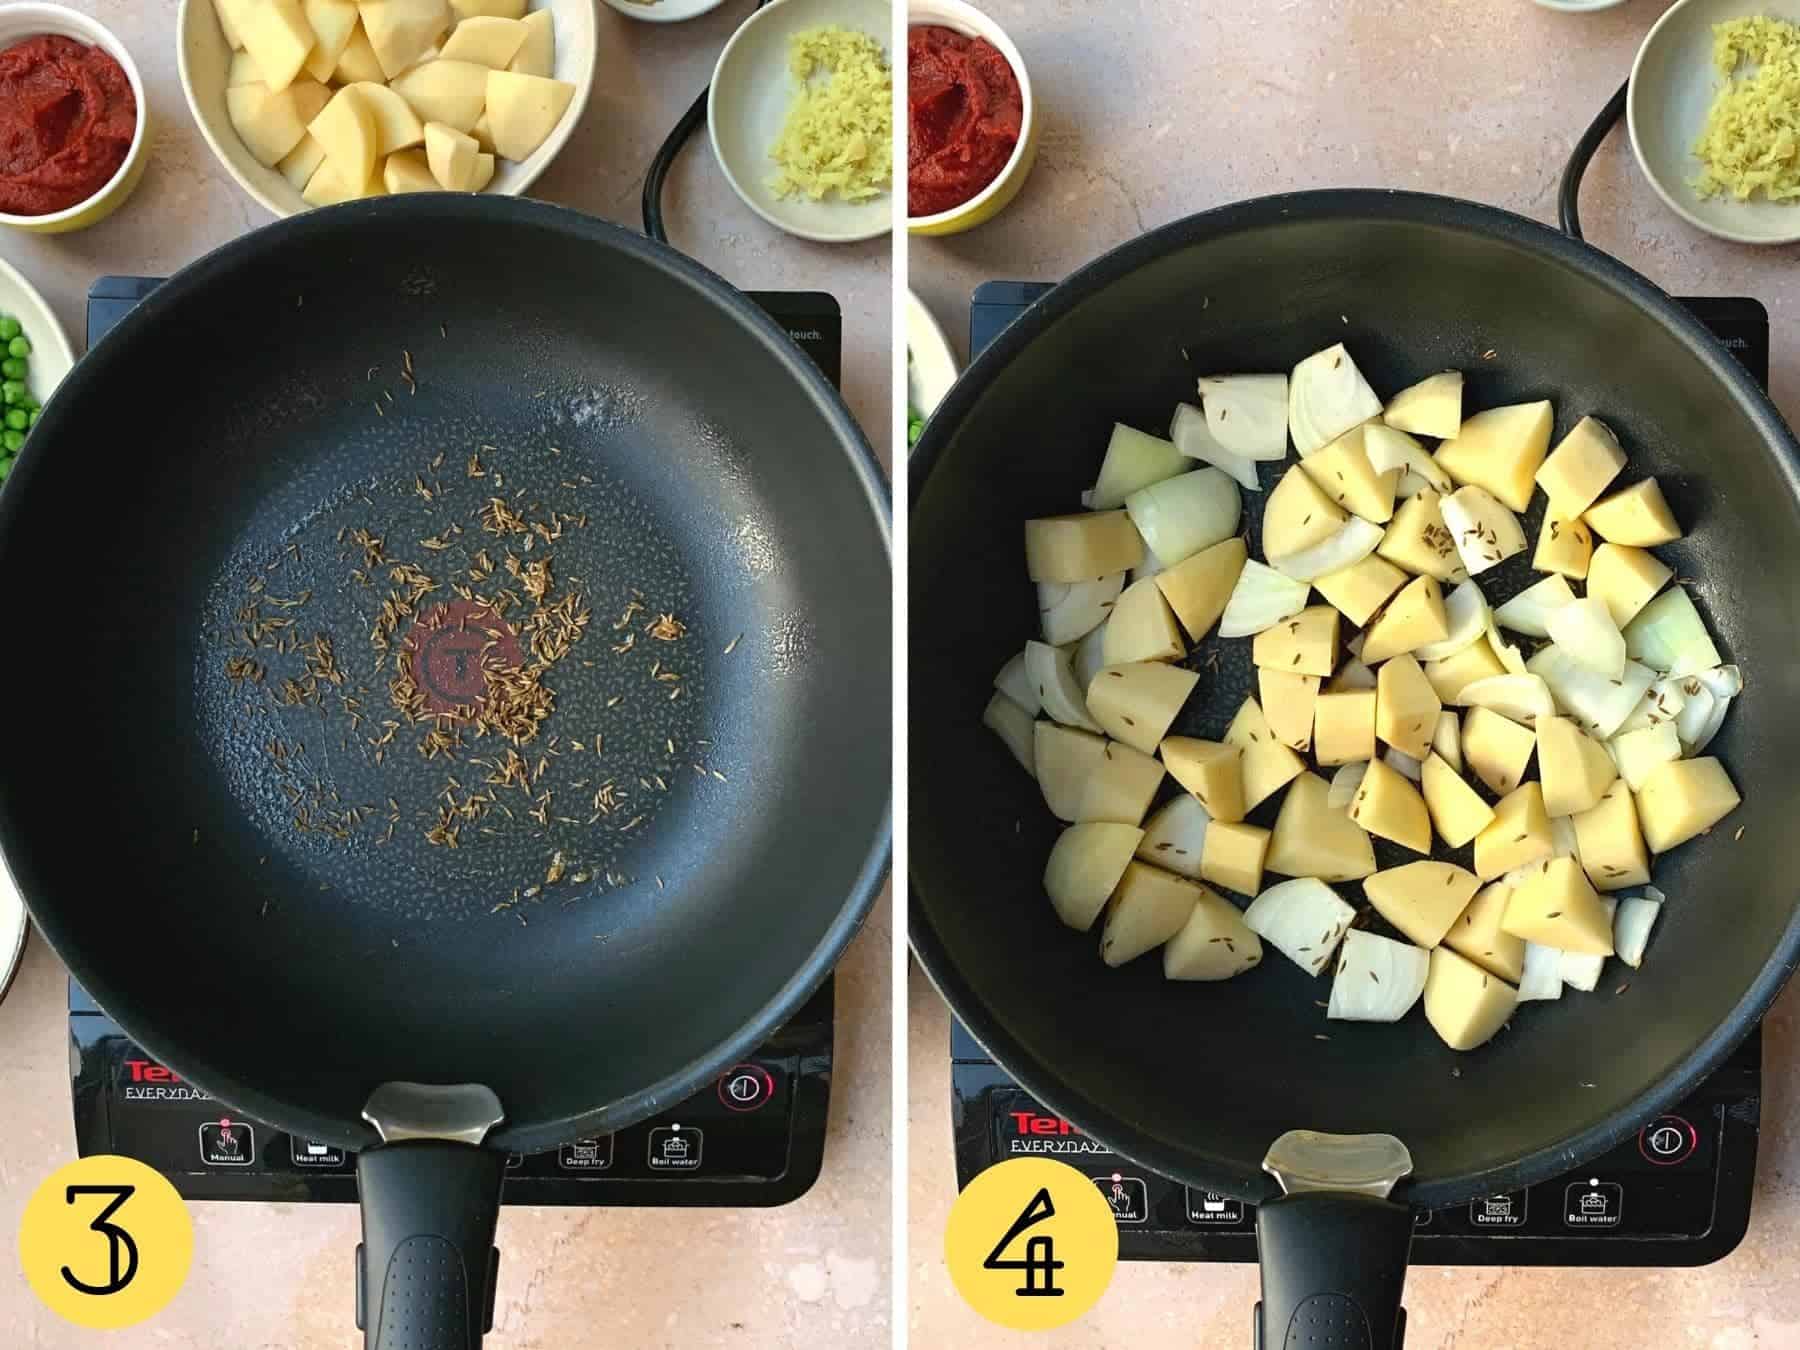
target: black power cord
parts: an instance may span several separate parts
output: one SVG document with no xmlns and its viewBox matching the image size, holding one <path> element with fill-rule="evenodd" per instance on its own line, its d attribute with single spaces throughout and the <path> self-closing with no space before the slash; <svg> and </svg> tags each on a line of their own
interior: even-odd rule
<svg viewBox="0 0 1800 1350">
<path fill-rule="evenodd" d="M 1629 90 L 1629 80 L 1622 84 L 1575 145 L 1560 182 L 1558 195 L 1559 225 L 1564 232 L 1577 239 L 1583 239 L 1579 215 L 1579 193 L 1582 180 L 1596 151 L 1624 114 Z"/>
<path fill-rule="evenodd" d="M 710 84 L 698 96 L 659 148 L 646 173 L 641 206 L 644 232 L 651 239 L 664 244 L 669 242 L 662 210 L 662 196 L 668 175 L 681 151 L 694 132 L 706 121 L 710 89 Z M 760 10 L 771 0 L 758 0 L 755 9 Z"/>
</svg>

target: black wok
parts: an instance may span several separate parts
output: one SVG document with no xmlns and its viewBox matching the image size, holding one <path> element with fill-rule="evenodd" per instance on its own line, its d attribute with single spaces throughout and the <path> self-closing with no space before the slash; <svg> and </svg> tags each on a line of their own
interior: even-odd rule
<svg viewBox="0 0 1800 1350">
<path fill-rule="evenodd" d="M 1611 1147 L 1693 1088 L 1753 1026 L 1793 968 L 1800 945 L 1796 878 L 1788 857 L 1800 729 L 1790 710 L 1800 677 L 1800 497 L 1794 438 L 1754 382 L 1690 315 L 1647 281 L 1588 246 L 1492 208 L 1418 195 L 1353 191 L 1284 196 L 1235 205 L 1176 223 L 1125 245 L 1051 292 L 978 358 L 934 417 L 913 457 L 910 586 L 911 942 L 958 1018 L 1031 1093 L 1107 1144 L 1161 1174 L 1258 1204 L 1264 1279 L 1261 1344 L 1281 1345 L 1301 1307 L 1361 1345 L 1392 1345 L 1413 1207 L 1438 1208 L 1541 1180 Z M 1549 396 L 1563 431 L 1585 412 L 1605 416 L 1630 450 L 1632 472 L 1657 474 L 1689 536 L 1664 551 L 1749 685 L 1715 745 L 1746 798 L 1730 825 L 1659 860 L 1655 880 L 1672 898 L 1647 962 L 1625 989 L 1526 1006 L 1488 1047 L 1459 1057 L 1416 1014 L 1395 1027 L 1325 1022 L 1324 985 L 1279 959 L 1223 986 L 1166 984 L 1154 958 L 1112 971 L 1098 961 L 1093 940 L 1055 923 L 1039 883 L 1056 828 L 1033 784 L 978 721 L 993 673 L 1032 634 L 1034 602 L 1019 556 L 1023 519 L 1069 510 L 1092 479 L 1112 421 L 1156 429 L 1207 371 L 1280 369 L 1341 338 L 1378 391 L 1392 392 L 1436 369 L 1466 370 L 1471 408 Z M 1314 1190 L 1295 1180 L 1287 1196 L 1263 1165 L 1276 1139 L 1292 1129 L 1396 1137 L 1412 1160 L 1391 1201 L 1345 1192 L 1351 1168 L 1325 1157 Z M 1248 687 L 1247 646 L 1211 640 L 1189 659 L 1202 678 L 1174 730 L 1218 738 Z M 1488 592 L 1503 599 L 1530 579 L 1523 557 Z M 1245 494 L 1254 557 L 1260 499 Z M 1377 848 L 1381 867 L 1412 856 Z"/>
<path fill-rule="evenodd" d="M 688 1097 L 785 1020 L 823 979 L 876 897 L 888 849 L 890 582 L 885 488 L 860 432 L 813 363 L 746 298 L 672 250 L 580 215 L 525 201 L 461 195 L 381 199 L 287 220 L 208 255 L 157 290 L 78 366 L 46 411 L 0 500 L 0 574 L 11 579 L 13 639 L 0 690 L 16 709 L 0 774 L 0 844 L 38 926 L 80 982 L 138 1043 L 214 1096 L 279 1129 L 358 1150 L 366 1242 L 358 1280 L 369 1346 L 476 1346 L 493 1307 L 492 1237 L 505 1157 L 626 1126 Z M 504 555 L 552 562 L 548 605 L 577 590 L 588 627 L 544 676 L 556 708 L 523 745 L 452 722 L 463 743 L 429 760 L 421 748 L 436 719 L 400 716 L 388 689 L 403 646 L 445 643 L 427 672 L 459 700 L 480 700 L 488 648 L 516 638 L 528 663 L 535 604 Z M 474 593 L 515 592 L 504 636 L 472 637 L 466 610 L 415 631 L 468 580 L 483 549 L 496 570 Z M 377 648 L 369 633 L 404 561 L 436 583 Z M 304 682 L 304 651 L 326 633 L 341 680 Z M 490 497 L 545 532 L 483 529 Z M 527 761 L 526 782 L 493 783 L 513 748 Z M 372 566 L 358 530 L 385 541 Z"/>
</svg>

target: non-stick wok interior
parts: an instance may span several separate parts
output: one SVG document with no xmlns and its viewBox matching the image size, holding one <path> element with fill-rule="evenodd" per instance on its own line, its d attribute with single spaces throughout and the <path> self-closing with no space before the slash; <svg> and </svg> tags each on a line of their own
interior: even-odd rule
<svg viewBox="0 0 1800 1350">
<path fill-rule="evenodd" d="M 1029 1087 L 1130 1154 L 1170 1174 L 1257 1199 L 1270 1184 L 1256 1170 L 1272 1139 L 1289 1128 L 1394 1132 L 1412 1149 L 1421 1203 L 1445 1202 L 1569 1163 L 1575 1140 L 1597 1152 L 1625 1128 L 1606 1124 L 1721 1030 L 1793 925 L 1798 880 L 1790 858 L 1800 723 L 1791 713 L 1800 680 L 1800 527 L 1792 465 L 1715 372 L 1728 358 L 1644 314 L 1620 268 L 1596 273 L 1528 245 L 1559 242 L 1522 221 L 1446 203 L 1365 195 L 1293 208 L 1253 204 L 1174 226 L 1095 270 L 1122 271 L 1028 341 L 1004 338 L 936 427 L 948 431 L 913 508 L 911 567 L 911 860 L 915 935 L 948 996 Z M 1097 940 L 1059 925 L 1041 891 L 1042 866 L 1058 829 L 1034 785 L 979 720 L 994 672 L 1035 632 L 1034 595 L 1022 569 L 1021 520 L 1071 510 L 1094 477 L 1113 420 L 1160 432 L 1201 373 L 1278 369 L 1341 339 L 1382 395 L 1442 368 L 1467 371 L 1466 409 L 1551 397 L 1560 434 L 1587 412 L 1605 417 L 1630 452 L 1630 474 L 1656 473 L 1690 536 L 1660 553 L 1685 578 L 1728 659 L 1742 663 L 1747 687 L 1714 745 L 1746 798 L 1728 825 L 1658 861 L 1653 875 L 1670 900 L 1641 972 L 1611 962 L 1599 991 L 1524 1006 L 1490 1046 L 1461 1056 L 1443 1046 L 1417 1010 L 1398 1026 L 1327 1022 L 1328 978 L 1310 979 L 1276 953 L 1251 974 L 1221 985 L 1165 983 L 1155 956 L 1112 971 L 1097 959 Z M 1206 668 L 1175 732 L 1217 738 L 1251 685 L 1246 642 L 1230 643 L 1218 670 Z M 1503 599 L 1532 579 L 1521 559 L 1488 594 Z M 1254 557 L 1261 498 L 1245 494 Z M 1382 867 L 1414 856 L 1382 846 Z M 1274 802 L 1251 817 L 1272 824 Z"/>
<path fill-rule="evenodd" d="M 0 776 L 0 837 L 41 926 L 101 1002 L 149 1047 L 250 1113 L 350 1143 L 368 1089 L 387 1079 L 489 1084 L 509 1111 L 501 1143 L 532 1148 L 654 1108 L 683 1075 L 767 1028 L 771 1006 L 820 976 L 865 909 L 880 865 L 888 799 L 889 571 L 880 498 L 860 438 L 830 395 L 796 377 L 799 352 L 658 249 L 608 226 L 529 204 L 438 198 L 422 207 L 394 199 L 290 221 L 209 257 L 133 314 L 58 393 L 0 507 L 0 570 L 10 581 L 12 639 L 0 686 L 13 709 Z M 553 545 L 558 583 L 580 574 L 594 615 L 582 644 L 548 676 L 559 708 L 525 755 L 587 756 L 548 811 L 588 829 L 560 881 L 544 890 L 553 844 L 523 824 L 536 796 L 514 791 L 499 843 L 468 831 L 454 852 L 423 838 L 448 774 L 474 788 L 506 744 L 496 736 L 429 763 L 405 727 L 378 767 L 366 747 L 390 713 L 384 681 L 372 682 L 354 733 L 331 699 L 314 732 L 243 710 L 270 699 L 221 675 L 247 580 L 266 568 L 268 596 L 312 590 L 296 631 L 329 630 L 354 688 L 372 665 L 360 550 L 337 532 L 366 525 L 394 558 L 440 567 L 418 541 L 448 528 L 414 480 L 471 498 L 469 455 L 508 475 L 494 495 L 590 517 Z M 268 734 L 300 742 L 338 807 L 371 803 L 376 815 L 347 842 L 291 829 L 292 804 L 265 758 Z M 637 804 L 589 826 L 590 793 L 610 777 Z M 678 610 L 688 636 L 662 645 L 642 632 L 657 609 Z M 638 646 L 620 658 L 615 620 L 637 593 L 649 607 L 626 624 Z M 652 674 L 656 657 L 684 676 L 681 699 Z M 391 796 L 401 819 L 382 841 Z"/>
</svg>

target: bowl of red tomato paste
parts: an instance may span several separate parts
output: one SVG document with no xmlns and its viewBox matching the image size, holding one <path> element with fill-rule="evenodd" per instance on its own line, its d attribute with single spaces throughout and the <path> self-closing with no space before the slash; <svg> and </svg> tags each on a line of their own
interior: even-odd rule
<svg viewBox="0 0 1800 1350">
<path fill-rule="evenodd" d="M 0 5 L 0 224 L 47 235 L 81 229 L 105 219 L 131 195 L 147 161 L 146 101 L 141 77 L 124 44 L 92 18 L 56 4 L 21 3 Z"/>
<path fill-rule="evenodd" d="M 1028 177 L 1036 156 L 1039 125 L 1030 81 L 1018 49 L 995 21 L 963 0 L 911 0 L 908 13 L 908 231 L 917 235 L 948 235 L 968 230 L 993 218 L 1013 200 Z"/>
</svg>

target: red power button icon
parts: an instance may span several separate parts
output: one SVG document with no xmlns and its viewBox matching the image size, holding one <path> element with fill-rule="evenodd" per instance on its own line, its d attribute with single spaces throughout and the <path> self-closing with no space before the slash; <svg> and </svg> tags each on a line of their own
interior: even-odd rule
<svg viewBox="0 0 1800 1350">
<path fill-rule="evenodd" d="M 1661 1166 L 1674 1166 L 1687 1160 L 1697 1150 L 1698 1134 L 1695 1126 L 1685 1119 L 1674 1115 L 1664 1115 L 1654 1120 L 1640 1131 L 1638 1139 L 1640 1153 L 1650 1163 Z"/>
<path fill-rule="evenodd" d="M 775 1084 L 772 1075 L 760 1066 L 746 1064 L 733 1067 L 718 1081 L 718 1099 L 730 1110 L 742 1113 L 756 1110 L 767 1104 L 774 1094 Z"/>
</svg>

